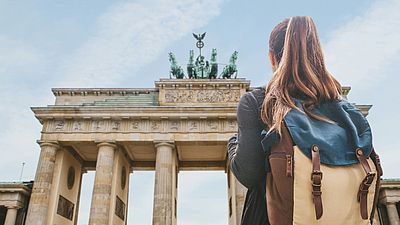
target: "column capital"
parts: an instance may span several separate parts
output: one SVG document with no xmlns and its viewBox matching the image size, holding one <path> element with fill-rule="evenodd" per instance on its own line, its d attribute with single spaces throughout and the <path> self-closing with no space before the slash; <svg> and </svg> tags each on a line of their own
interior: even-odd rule
<svg viewBox="0 0 400 225">
<path fill-rule="evenodd" d="M 117 147 L 116 143 L 114 142 L 116 141 L 98 141 L 100 142 L 95 142 L 97 145 L 97 147 L 108 146 L 113 148 L 114 149 L 118 148 Z"/>
<path fill-rule="evenodd" d="M 398 189 L 381 188 L 381 190 L 379 194 L 379 202 L 382 204 L 386 205 L 390 204 L 394 204 L 400 201 L 400 197 L 399 193 L 400 193 Z"/>
<path fill-rule="evenodd" d="M 397 202 L 393 201 L 389 201 L 391 202 L 387 202 L 383 205 L 389 206 L 387 205 L 392 205 L 396 206 L 397 204 Z"/>
<path fill-rule="evenodd" d="M 3 205 L 8 209 L 19 209 L 23 207 L 24 206 L 14 205 Z"/>
<path fill-rule="evenodd" d="M 173 148 L 171 149 L 175 149 L 175 142 L 173 141 L 154 141 L 153 144 L 154 142 L 155 146 L 156 149 L 162 146 L 167 146 Z"/>
<path fill-rule="evenodd" d="M 41 140 L 37 140 L 37 143 L 41 146 L 39 147 L 49 146 L 57 148 L 57 149 L 61 147 L 60 146 L 58 142 L 59 141 L 51 141 Z"/>
</svg>

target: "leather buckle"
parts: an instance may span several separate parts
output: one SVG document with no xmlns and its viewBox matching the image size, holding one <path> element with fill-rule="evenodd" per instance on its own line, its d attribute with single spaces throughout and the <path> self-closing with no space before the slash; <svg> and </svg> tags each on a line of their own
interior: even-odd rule
<svg viewBox="0 0 400 225">
<path fill-rule="evenodd" d="M 320 175 L 321 181 L 323 177 L 323 175 L 322 171 L 318 170 L 313 170 L 311 176 L 311 180 L 313 181 L 314 180 L 314 176 L 316 176 Z"/>
<path fill-rule="evenodd" d="M 369 187 L 372 183 L 376 175 L 376 173 L 374 172 L 368 172 L 366 177 L 364 178 L 363 183 L 364 185 Z"/>
</svg>

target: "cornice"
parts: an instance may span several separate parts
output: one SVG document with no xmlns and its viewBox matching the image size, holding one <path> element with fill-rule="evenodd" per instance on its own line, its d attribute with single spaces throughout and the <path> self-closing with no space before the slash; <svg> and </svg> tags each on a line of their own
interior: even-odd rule
<svg viewBox="0 0 400 225">
<path fill-rule="evenodd" d="M 91 96 L 89 95 L 96 96 L 104 95 L 111 96 L 125 96 L 129 95 L 146 94 L 153 92 L 157 92 L 159 90 L 156 88 L 52 88 L 52 93 L 53 91 L 54 96 Z"/>
</svg>

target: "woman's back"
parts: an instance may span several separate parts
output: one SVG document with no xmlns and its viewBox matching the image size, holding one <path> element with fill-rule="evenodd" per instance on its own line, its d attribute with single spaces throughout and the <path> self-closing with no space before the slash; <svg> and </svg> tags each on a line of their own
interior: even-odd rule
<svg viewBox="0 0 400 225">
<path fill-rule="evenodd" d="M 264 89 L 254 90 L 243 95 L 238 105 L 237 118 L 239 127 L 237 141 L 233 137 L 228 145 L 230 166 L 237 179 L 248 188 L 243 216 L 242 224 L 263 225 L 268 221 L 273 224 L 368 224 L 371 217 L 376 187 L 382 174 L 379 165 L 379 159 L 373 150 L 372 143 L 371 130 L 366 119 L 356 107 L 342 98 L 342 86 L 327 70 L 315 25 L 310 17 L 298 16 L 286 19 L 277 25 L 271 32 L 269 43 L 269 56 L 273 71 L 272 77 Z M 259 215 L 254 206 L 267 208 L 264 219 L 258 216 L 256 221 L 251 221 L 251 213 Z M 263 205 L 256 201 L 252 193 L 265 200 L 260 189 L 266 182 L 266 204 Z M 337 198 L 340 194 L 346 198 Z M 357 208 L 358 212 L 353 211 Z"/>
<path fill-rule="evenodd" d="M 242 224 L 267 224 L 262 221 L 264 214 L 259 210 L 265 208 L 265 202 L 260 201 L 266 192 L 268 219 L 270 224 L 369 224 L 369 220 L 362 219 L 360 212 L 360 204 L 357 200 L 358 189 L 366 174 L 358 162 L 356 155 L 356 148 L 366 148 L 365 155 L 369 156 L 371 152 L 371 137 L 369 125 L 359 110 L 353 105 L 344 100 L 328 102 L 316 106 L 314 110 L 337 123 L 329 124 L 311 119 L 306 115 L 293 108 L 285 117 L 281 136 L 276 132 L 272 132 L 266 135 L 266 128 L 261 119 L 260 111 L 265 95 L 265 89 L 259 88 L 245 94 L 242 98 L 238 108 L 239 127 L 244 131 L 250 126 L 259 133 L 259 137 L 254 135 L 244 139 L 239 138 L 242 147 L 248 146 L 252 143 L 262 142 L 260 151 L 264 151 L 264 157 L 268 158 L 265 165 L 266 185 L 252 185 L 251 181 L 245 184 L 249 189 L 245 204 Z M 313 201 L 311 175 L 314 171 L 311 159 L 312 146 L 320 146 L 319 153 L 320 163 L 323 174 L 321 206 L 324 212 L 320 219 L 316 220 L 315 205 Z M 250 173 L 233 166 L 233 171 L 240 181 L 260 180 L 259 174 Z M 368 218 L 372 212 L 371 203 L 374 202 L 376 179 L 371 183 L 372 187 L 366 197 L 368 208 Z M 375 165 L 370 157 L 367 161 L 371 169 L 370 173 L 376 173 Z M 252 167 L 256 163 L 247 160 L 242 163 L 241 167 Z M 293 99 L 296 103 L 301 109 L 301 100 Z M 264 194 L 262 188 L 267 189 Z"/>
</svg>

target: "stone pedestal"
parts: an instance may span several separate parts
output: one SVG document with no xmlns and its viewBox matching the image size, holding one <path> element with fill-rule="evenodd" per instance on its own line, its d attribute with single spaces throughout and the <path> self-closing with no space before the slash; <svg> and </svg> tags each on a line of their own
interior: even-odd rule
<svg viewBox="0 0 400 225">
<path fill-rule="evenodd" d="M 15 225 L 16 220 L 17 216 L 18 209 L 14 207 L 9 207 L 8 209 L 7 207 L 7 212 L 5 221 L 4 225 Z"/>
<path fill-rule="evenodd" d="M 104 142 L 98 144 L 98 152 L 94 185 L 91 206 L 89 222 L 90 225 L 107 225 L 109 221 L 110 208 L 111 192 L 113 176 L 113 170 L 114 156 L 116 145 L 112 143 Z"/>
<path fill-rule="evenodd" d="M 51 189 L 54 170 L 55 159 L 57 150 L 60 146 L 55 142 L 39 142 L 41 149 L 40 157 L 36 173 L 35 180 L 33 187 L 29 206 L 28 213 L 26 221 L 29 221 L 29 225 L 42 225 L 46 224 L 48 209 L 49 205 L 50 189 Z"/>
<path fill-rule="evenodd" d="M 159 142 L 155 144 L 156 150 L 156 157 L 155 180 L 154 196 L 153 217 L 152 225 L 175 225 L 176 223 L 175 212 L 176 208 L 175 204 L 176 186 L 176 176 L 174 175 L 176 166 L 176 155 L 174 145 L 170 143 L 166 142 Z"/>
</svg>

